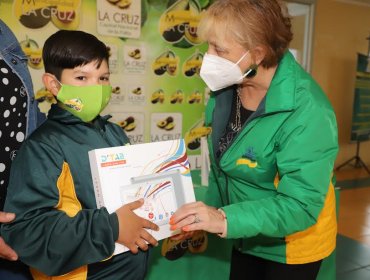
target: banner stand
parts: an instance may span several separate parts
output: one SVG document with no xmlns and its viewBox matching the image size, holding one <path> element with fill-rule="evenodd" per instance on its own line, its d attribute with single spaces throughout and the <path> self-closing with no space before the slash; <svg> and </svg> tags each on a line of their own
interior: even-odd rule
<svg viewBox="0 0 370 280">
<path fill-rule="evenodd" d="M 357 139 L 356 150 L 356 155 L 351 158 L 340 165 L 336 168 L 337 172 L 339 170 L 346 165 L 351 165 L 355 167 L 356 168 L 363 168 L 368 172 L 366 173 L 370 174 L 370 170 L 369 169 L 363 161 L 359 155 L 360 149 L 360 143 L 362 143 L 358 140 Z M 354 164 L 350 164 L 353 160 L 354 162 Z"/>
</svg>

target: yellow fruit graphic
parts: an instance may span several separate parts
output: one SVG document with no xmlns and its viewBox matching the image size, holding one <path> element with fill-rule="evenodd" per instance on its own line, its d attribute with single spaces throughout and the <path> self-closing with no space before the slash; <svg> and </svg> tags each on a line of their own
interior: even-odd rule
<svg viewBox="0 0 370 280">
<path fill-rule="evenodd" d="M 164 257 L 169 260 L 175 260 L 183 256 L 186 252 L 188 248 L 188 240 L 183 240 L 177 241 L 173 240 L 170 238 L 165 238 L 162 243 L 161 254 Z"/>
<path fill-rule="evenodd" d="M 31 68 L 38 69 L 42 69 L 43 67 L 42 54 L 42 50 L 43 49 L 39 48 L 38 43 L 34 40 L 27 37 L 26 40 L 20 42 L 20 45 L 23 51 L 26 55 L 28 58 L 28 64 Z"/>
<path fill-rule="evenodd" d="M 162 89 L 160 89 L 156 91 L 152 94 L 151 99 L 151 103 L 156 104 L 158 102 L 163 103 L 164 101 L 164 93 Z"/>
<path fill-rule="evenodd" d="M 54 96 L 50 91 L 46 90 L 47 89 L 43 87 L 37 91 L 35 95 L 35 99 L 40 103 L 46 101 L 50 103 L 56 103 L 56 100 Z"/>
<path fill-rule="evenodd" d="M 166 11 L 162 15 L 160 19 L 159 24 L 160 33 L 164 39 L 168 42 L 173 43 L 175 47 L 187 48 L 192 46 L 196 44 L 202 43 L 197 34 L 197 28 L 200 20 L 201 14 L 201 8 L 197 0 L 180 0 L 175 2 L 171 1 L 170 4 L 172 3 Z"/>
<path fill-rule="evenodd" d="M 170 102 L 171 104 L 182 103 L 183 99 L 183 92 L 181 90 L 177 90 L 176 92 L 172 94 L 170 98 Z"/>
<path fill-rule="evenodd" d="M 138 87 L 133 90 L 132 91 L 133 94 L 137 95 L 141 95 L 142 93 L 142 91 L 140 87 Z"/>
<path fill-rule="evenodd" d="M 130 116 L 129 117 L 125 119 L 125 120 L 118 123 L 119 126 L 126 131 L 131 131 L 135 129 L 136 128 L 135 119 L 134 117 Z"/>
<path fill-rule="evenodd" d="M 33 1 L 15 0 L 13 6 L 14 13 L 15 17 L 19 20 L 22 25 L 28 28 L 37 29 L 42 27 L 49 23 L 52 11 L 48 4 L 43 1 Z"/>
<path fill-rule="evenodd" d="M 125 9 L 129 8 L 132 2 L 132 0 L 106 0 L 110 3 L 116 6 L 121 9 Z"/>
<path fill-rule="evenodd" d="M 136 124 L 134 122 L 129 124 L 124 128 L 125 130 L 126 131 L 132 131 L 136 128 Z"/>
<path fill-rule="evenodd" d="M 198 74 L 199 75 L 203 59 L 203 54 L 201 53 L 197 53 L 193 55 L 183 64 L 183 69 L 182 69 L 185 76 L 190 77 L 194 75 L 194 74 Z"/>
<path fill-rule="evenodd" d="M 52 21 L 56 27 L 60 29 L 75 30 L 79 27 L 79 19 L 80 9 L 81 0 L 72 0 L 54 1 L 50 1 L 14 0 L 14 14 L 24 26 L 34 29 L 44 27 L 48 22 Z"/>
<path fill-rule="evenodd" d="M 174 120 L 172 116 L 170 116 L 165 119 L 166 120 L 162 120 L 158 122 L 157 123 L 157 127 L 161 128 L 162 129 L 168 130 L 172 130 L 175 126 Z"/>
<path fill-rule="evenodd" d="M 112 93 L 115 94 L 120 94 L 121 93 L 120 88 L 119 86 L 115 86 L 117 87 L 112 87 Z"/>
<path fill-rule="evenodd" d="M 188 103 L 191 104 L 197 103 L 198 105 L 201 101 L 202 97 L 199 91 L 196 91 L 194 92 L 189 96 Z"/>
<path fill-rule="evenodd" d="M 195 150 L 200 148 L 200 141 L 201 137 L 204 137 L 210 134 L 212 130 L 211 127 L 205 127 L 204 124 L 203 120 L 202 120 L 197 123 L 186 133 L 184 138 L 186 146 L 189 150 Z"/>
<path fill-rule="evenodd" d="M 169 123 L 163 128 L 168 131 L 172 130 L 175 126 L 176 125 L 172 122 L 170 123 Z"/>
<path fill-rule="evenodd" d="M 78 29 L 79 23 L 80 22 L 79 15 L 75 9 L 74 8 L 66 7 L 61 7 L 59 6 L 56 11 L 56 12 L 51 14 L 51 20 L 56 27 L 60 29 L 70 30 L 74 30 Z"/>
<path fill-rule="evenodd" d="M 152 69 L 153 69 L 155 74 L 158 75 L 162 75 L 166 72 L 170 75 L 174 76 L 175 74 L 176 76 L 179 62 L 179 58 L 172 51 L 168 50 L 156 58 L 152 65 Z"/>
<path fill-rule="evenodd" d="M 197 33 L 197 30 L 200 19 L 200 14 L 201 14 L 199 5 L 197 1 L 189 1 L 189 7 L 190 19 L 187 27 L 185 30 L 185 37 L 187 41 L 194 45 L 196 45 L 202 43 L 202 42 Z"/>
<path fill-rule="evenodd" d="M 141 57 L 141 53 L 139 49 L 136 49 L 134 50 L 130 52 L 129 51 L 129 56 L 135 59 L 140 59 Z"/>
<path fill-rule="evenodd" d="M 208 245 L 208 236 L 206 232 L 202 231 L 196 231 L 190 241 L 189 244 L 188 248 L 191 253 L 201 253 L 205 251 L 207 249 Z"/>
<path fill-rule="evenodd" d="M 65 106 L 75 110 L 75 111 L 79 112 L 83 109 L 84 105 L 81 99 L 79 98 L 75 98 L 71 99 L 64 101 L 64 104 Z"/>
</svg>

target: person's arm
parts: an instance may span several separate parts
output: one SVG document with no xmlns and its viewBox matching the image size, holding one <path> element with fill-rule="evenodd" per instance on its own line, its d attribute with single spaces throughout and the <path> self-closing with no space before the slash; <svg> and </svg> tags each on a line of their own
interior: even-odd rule
<svg viewBox="0 0 370 280">
<path fill-rule="evenodd" d="M 68 175 L 63 168 L 63 156 L 53 148 L 41 143 L 37 143 L 28 140 L 22 147 L 13 163 L 6 202 L 5 211 L 16 213 L 16 219 L 11 223 L 2 225 L 2 235 L 4 239 L 18 254 L 21 261 L 49 275 L 60 275 L 87 264 L 102 261 L 112 255 L 119 232 L 117 214 L 109 214 L 105 208 L 95 209 L 75 210 L 76 215 L 68 215 L 64 211 L 56 210 L 60 197 L 58 186 L 62 180 L 68 180 Z M 73 208 L 74 204 L 69 205 Z"/>
<path fill-rule="evenodd" d="M 277 162 L 279 173 L 281 177 L 277 189 L 277 196 L 251 201 L 244 201 L 239 203 L 223 206 L 221 213 L 217 208 L 211 207 L 201 202 L 186 204 L 176 211 L 171 220 L 172 229 L 181 228 L 185 231 L 204 230 L 214 233 L 219 233 L 222 237 L 233 238 L 246 238 L 256 236 L 260 234 L 272 237 L 282 237 L 305 229 L 315 224 L 320 213 L 323 208 L 325 199 L 328 192 L 335 158 L 338 151 L 337 130 L 334 113 L 320 109 L 302 113 L 299 117 L 300 123 L 288 131 L 283 132 L 280 141 L 280 150 L 277 154 Z"/>
</svg>

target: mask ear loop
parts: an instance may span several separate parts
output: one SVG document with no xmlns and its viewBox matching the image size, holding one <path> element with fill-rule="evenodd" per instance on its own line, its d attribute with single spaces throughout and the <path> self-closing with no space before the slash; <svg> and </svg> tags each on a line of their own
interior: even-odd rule
<svg viewBox="0 0 370 280">
<path fill-rule="evenodd" d="M 252 64 L 244 73 L 243 78 L 253 78 L 255 75 L 256 77 L 258 65 L 256 64 Z M 235 63 L 237 65 L 242 61 L 249 51 L 245 51 L 247 52 Z"/>
<path fill-rule="evenodd" d="M 54 75 L 55 79 L 53 81 L 57 83 L 56 85 L 54 82 L 53 89 L 54 87 L 57 92 L 58 93 L 59 92 L 61 87 L 62 87 L 62 84 Z M 57 84 L 59 84 L 59 88 L 58 89 Z"/>
<path fill-rule="evenodd" d="M 252 64 L 245 72 L 244 77 L 247 78 L 252 78 L 256 76 L 257 72 L 258 65 L 256 64 Z"/>
</svg>

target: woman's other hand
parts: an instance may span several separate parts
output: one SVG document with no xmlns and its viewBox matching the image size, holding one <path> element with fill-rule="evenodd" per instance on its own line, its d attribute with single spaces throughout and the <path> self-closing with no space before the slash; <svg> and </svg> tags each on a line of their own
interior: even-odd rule
<svg viewBox="0 0 370 280">
<path fill-rule="evenodd" d="M 184 205 L 177 210 L 173 215 L 170 220 L 171 230 L 181 229 L 184 232 L 189 232 L 199 230 L 203 230 L 212 233 L 216 233 L 224 237 L 226 234 L 226 219 L 223 211 L 206 205 L 202 202 L 192 202 Z"/>
</svg>

